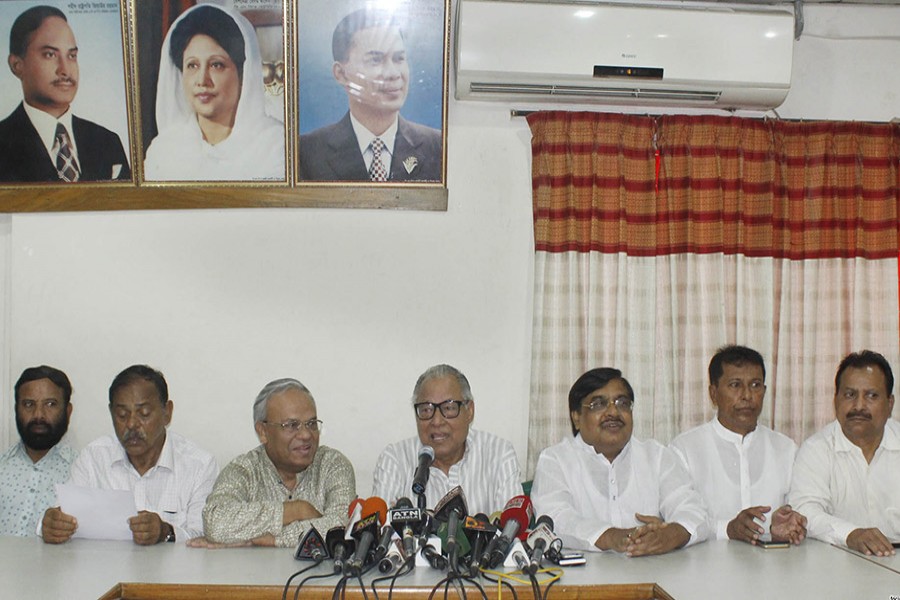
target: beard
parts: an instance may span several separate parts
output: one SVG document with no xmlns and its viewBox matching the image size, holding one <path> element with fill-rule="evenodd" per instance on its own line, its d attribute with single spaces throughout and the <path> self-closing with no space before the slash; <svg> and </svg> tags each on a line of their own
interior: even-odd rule
<svg viewBox="0 0 900 600">
<path fill-rule="evenodd" d="M 25 446 L 33 450 L 41 451 L 50 449 L 60 441 L 67 431 L 69 423 L 68 412 L 64 410 L 59 419 L 53 422 L 42 419 L 37 419 L 24 423 L 17 413 L 16 420 L 17 430 Z"/>
</svg>

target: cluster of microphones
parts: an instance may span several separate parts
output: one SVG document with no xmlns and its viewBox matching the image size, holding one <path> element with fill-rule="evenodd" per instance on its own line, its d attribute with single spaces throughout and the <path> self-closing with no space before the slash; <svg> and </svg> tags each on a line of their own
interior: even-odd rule
<svg viewBox="0 0 900 600">
<path fill-rule="evenodd" d="M 424 509 L 424 484 L 418 487 L 414 484 L 414 495 L 419 497 L 418 507 L 408 498 L 402 498 L 390 509 L 382 498 L 355 499 L 348 508 L 349 523 L 347 527 L 333 527 L 323 536 L 313 528 L 306 533 L 296 549 L 295 557 L 300 560 L 333 561 L 334 573 L 349 577 L 357 577 L 375 568 L 385 575 L 416 566 L 424 566 L 472 577 L 481 571 L 505 567 L 517 569 L 532 575 L 538 572 L 545 562 L 563 566 L 584 564 L 583 555 L 563 553 L 561 540 L 554 535 L 552 519 L 547 515 L 535 519 L 530 499 L 523 495 L 512 497 L 502 510 L 489 516 L 482 513 L 469 516 L 462 488 L 456 487 L 444 496 L 433 509 Z"/>
</svg>

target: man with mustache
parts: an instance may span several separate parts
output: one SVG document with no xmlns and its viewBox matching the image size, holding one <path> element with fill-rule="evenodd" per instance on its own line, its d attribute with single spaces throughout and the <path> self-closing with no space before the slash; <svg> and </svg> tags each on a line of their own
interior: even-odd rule
<svg viewBox="0 0 900 600">
<path fill-rule="evenodd" d="M 0 457 L 0 535 L 30 536 L 35 534 L 37 524 L 46 509 L 55 503 L 54 484 L 67 481 L 76 452 L 60 441 L 67 431 L 72 409 L 71 399 L 72 387 L 65 373 L 53 367 L 43 365 L 24 370 L 14 387 L 16 425 L 21 439 Z"/>
<path fill-rule="evenodd" d="M 9 69 L 21 82 L 24 100 L 7 118 L 0 122 L 0 182 L 60 182 L 95 181 L 132 178 L 128 160 L 118 135 L 99 125 L 73 115 L 71 105 L 78 89 L 79 72 L 77 43 L 64 13 L 52 6 L 34 6 L 19 15 L 13 23 L 10 33 Z"/>
<path fill-rule="evenodd" d="M 806 519 L 786 504 L 797 446 L 790 438 L 758 423 L 766 390 L 764 361 L 759 352 L 745 346 L 729 345 L 719 349 L 709 363 L 709 396 L 717 411 L 715 418 L 676 437 L 670 446 L 683 462 L 710 512 L 711 532 L 719 539 L 735 539 L 756 545 L 762 536 L 769 534 L 771 539 L 799 544 L 804 539 Z"/>
<path fill-rule="evenodd" d="M 868 349 L 846 355 L 836 373 L 834 404 L 836 420 L 806 440 L 801 446 L 795 462 L 790 494 L 791 504 L 809 519 L 809 535 L 827 542 L 844 546 L 867 555 L 886 556 L 895 554 L 893 543 L 900 543 L 900 423 L 890 417 L 894 404 L 892 371 L 885 357 Z"/>
<path fill-rule="evenodd" d="M 70 483 L 86 487 L 133 492 L 138 514 L 128 520 L 134 542 L 143 546 L 163 542 L 185 541 L 202 533 L 202 510 L 218 472 L 217 464 L 211 455 L 183 437 L 167 429 L 172 417 L 173 402 L 169 400 L 167 384 L 161 372 L 144 365 L 132 365 L 117 375 L 109 388 L 109 408 L 116 434 L 97 439 L 86 446 L 73 464 Z M 42 539 L 48 543 L 63 543 L 72 537 L 78 526 L 76 518 L 53 506 L 45 512 L 41 526 Z"/>
<path fill-rule="evenodd" d="M 223 469 L 203 511 L 205 537 L 189 540 L 191 547 L 262 546 L 295 547 L 302 536 L 312 528 L 323 534 L 331 528 L 347 524 L 347 506 L 356 496 L 354 469 L 348 459 L 337 450 L 319 444 L 323 421 L 318 419 L 315 401 L 307 388 L 296 379 L 285 378 L 271 381 L 258 393 L 253 407 L 254 427 L 261 444 L 251 451 L 236 458 Z"/>
<path fill-rule="evenodd" d="M 555 524 L 555 531 L 565 546 L 590 551 L 612 550 L 633 557 L 660 554 L 705 540 L 708 533 L 707 514 L 687 472 L 672 450 L 653 440 L 641 440 L 632 436 L 634 397 L 633 388 L 617 369 L 598 368 L 586 372 L 576 380 L 569 392 L 568 404 L 573 436 L 543 451 L 538 459 L 532 491 L 532 498 L 537 513 L 550 515 Z"/>
<path fill-rule="evenodd" d="M 348 95 L 349 111 L 340 121 L 300 136 L 298 148 L 299 180 L 392 182 L 401 181 L 442 181 L 442 131 L 406 120 L 400 114 L 408 93 L 410 70 L 403 33 L 393 14 L 380 10 L 364 8 L 350 13 L 341 20 L 333 33 L 332 46 L 333 63 L 332 74 Z"/>
<path fill-rule="evenodd" d="M 520 470 L 514 448 L 510 442 L 490 433 L 470 428 L 475 416 L 475 402 L 468 380 L 462 372 L 450 365 L 442 364 L 428 368 L 418 379 L 413 390 L 412 406 L 419 435 L 388 445 L 377 459 L 374 475 L 373 493 L 393 506 L 400 497 L 412 497 L 412 486 L 420 451 L 425 446 L 432 447 L 434 456 L 425 490 L 426 506 L 432 509 L 443 496 L 456 486 L 462 487 L 470 514 L 489 514 L 502 509 L 509 499 L 522 493 Z"/>
</svg>

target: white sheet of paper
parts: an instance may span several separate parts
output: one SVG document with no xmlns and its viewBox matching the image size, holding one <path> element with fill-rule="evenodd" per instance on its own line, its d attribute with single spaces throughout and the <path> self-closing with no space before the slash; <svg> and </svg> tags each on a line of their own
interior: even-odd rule
<svg viewBox="0 0 900 600">
<path fill-rule="evenodd" d="M 56 493 L 60 508 L 64 513 L 74 516 L 79 523 L 73 537 L 80 538 L 112 540 L 132 540 L 132 534 L 127 521 L 131 517 L 137 515 L 133 494 L 131 491 L 97 489 L 68 484 L 56 484 Z"/>
</svg>

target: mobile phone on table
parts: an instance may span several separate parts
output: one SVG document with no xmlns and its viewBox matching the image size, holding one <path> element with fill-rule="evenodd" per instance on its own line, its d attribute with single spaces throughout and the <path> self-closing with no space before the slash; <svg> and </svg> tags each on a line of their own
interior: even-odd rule
<svg viewBox="0 0 900 600">
<path fill-rule="evenodd" d="M 785 549 L 790 548 L 790 543 L 786 541 L 781 541 L 765 540 L 761 539 L 756 541 L 756 545 L 764 549 Z"/>
<path fill-rule="evenodd" d="M 562 551 L 558 562 L 559 566 L 580 566 L 585 565 L 586 561 L 583 553 L 571 551 Z"/>
</svg>

